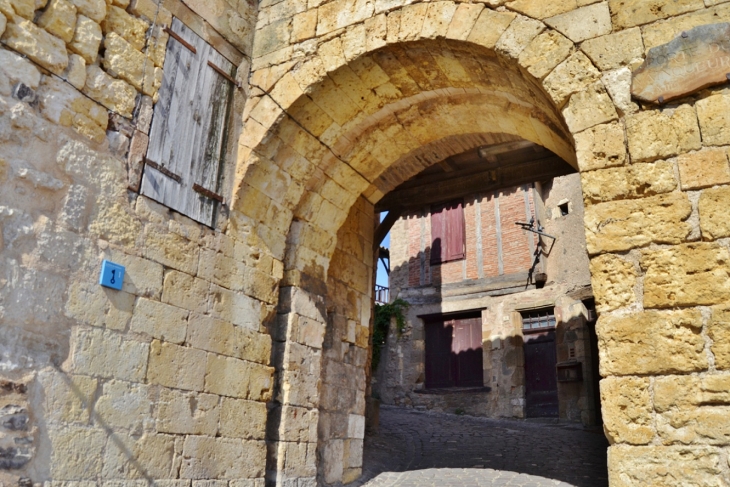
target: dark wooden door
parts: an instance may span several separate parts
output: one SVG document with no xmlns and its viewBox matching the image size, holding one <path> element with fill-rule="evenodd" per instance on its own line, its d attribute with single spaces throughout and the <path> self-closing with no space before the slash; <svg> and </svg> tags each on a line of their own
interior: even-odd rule
<svg viewBox="0 0 730 487">
<path fill-rule="evenodd" d="M 550 331 L 537 334 L 525 335 L 524 356 L 525 354 L 526 417 L 559 417 L 556 365 L 555 332 Z"/>
<path fill-rule="evenodd" d="M 455 367 L 456 381 L 457 385 L 464 387 L 479 386 L 483 386 L 483 366 L 481 318 L 472 318 L 470 319 L 453 320 L 454 334 L 454 338 L 453 349 L 455 361 Z"/>
<path fill-rule="evenodd" d="M 425 332 L 426 388 L 437 388 L 450 387 L 455 385 L 452 370 L 451 358 L 452 352 L 452 342 L 453 328 L 449 322 L 431 322 L 425 324 Z"/>
</svg>

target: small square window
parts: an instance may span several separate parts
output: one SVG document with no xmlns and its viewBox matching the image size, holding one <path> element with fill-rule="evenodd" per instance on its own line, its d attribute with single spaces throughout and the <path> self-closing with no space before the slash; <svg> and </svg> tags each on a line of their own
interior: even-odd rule
<svg viewBox="0 0 730 487">
<path fill-rule="evenodd" d="M 555 328 L 556 324 L 556 320 L 554 314 L 554 308 L 544 308 L 542 309 L 521 312 L 523 327 L 523 331 L 532 331 L 549 330 Z"/>
</svg>

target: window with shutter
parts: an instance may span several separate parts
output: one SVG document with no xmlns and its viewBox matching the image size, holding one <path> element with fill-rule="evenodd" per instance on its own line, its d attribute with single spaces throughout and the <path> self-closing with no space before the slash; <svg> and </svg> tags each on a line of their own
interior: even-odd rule
<svg viewBox="0 0 730 487">
<path fill-rule="evenodd" d="M 457 201 L 433 207 L 431 213 L 431 233 L 432 237 L 431 254 L 431 264 L 437 264 L 451 261 L 460 260 L 465 258 L 465 228 L 463 206 L 463 201 Z"/>
<path fill-rule="evenodd" d="M 173 19 L 163 70 L 163 80 L 158 101 L 155 106 L 145 167 L 141 188 L 141 193 L 203 224 L 213 226 L 217 205 L 224 202 L 218 191 L 226 139 L 226 128 L 232 96 L 235 68 L 230 62 L 177 19 Z"/>
<path fill-rule="evenodd" d="M 468 387 L 483 387 L 482 319 L 480 315 L 474 316 L 469 312 L 465 317 L 454 319 L 434 318 L 425 322 L 425 380 L 427 388 Z"/>
</svg>

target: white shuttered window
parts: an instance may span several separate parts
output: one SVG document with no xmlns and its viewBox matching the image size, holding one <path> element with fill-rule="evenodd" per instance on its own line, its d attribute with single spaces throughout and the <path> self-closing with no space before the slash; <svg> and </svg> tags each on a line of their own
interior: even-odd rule
<svg viewBox="0 0 730 487">
<path fill-rule="evenodd" d="M 223 203 L 218 188 L 225 148 L 226 129 L 233 88 L 232 81 L 236 67 L 177 19 L 173 19 L 163 71 L 163 82 L 159 92 L 159 99 L 155 106 L 145 167 L 141 188 L 141 193 L 193 219 L 209 226 L 213 226 L 217 205 Z"/>
</svg>

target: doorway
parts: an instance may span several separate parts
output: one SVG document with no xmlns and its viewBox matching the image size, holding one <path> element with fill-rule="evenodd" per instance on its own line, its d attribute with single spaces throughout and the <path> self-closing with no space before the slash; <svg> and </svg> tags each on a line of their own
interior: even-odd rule
<svg viewBox="0 0 730 487">
<path fill-rule="evenodd" d="M 555 342 L 555 330 L 549 330 L 535 333 L 525 334 L 524 354 L 525 358 L 525 382 L 526 418 L 552 417 L 558 418 L 559 414 L 559 407 L 556 368 L 557 360 Z"/>
</svg>

